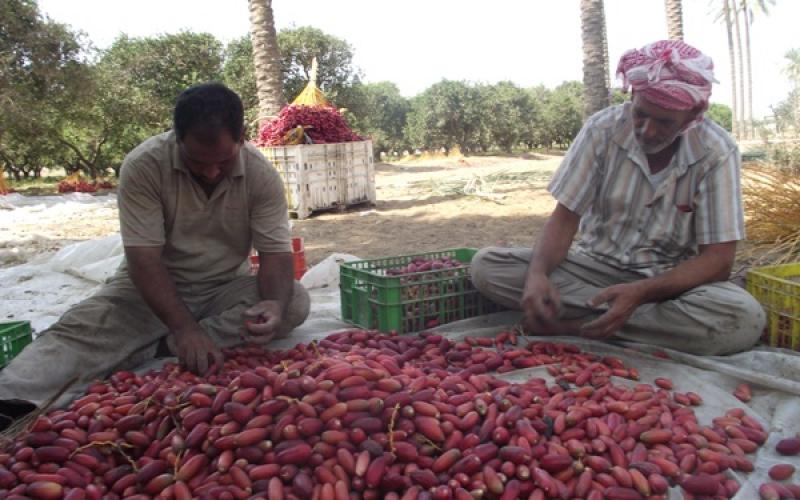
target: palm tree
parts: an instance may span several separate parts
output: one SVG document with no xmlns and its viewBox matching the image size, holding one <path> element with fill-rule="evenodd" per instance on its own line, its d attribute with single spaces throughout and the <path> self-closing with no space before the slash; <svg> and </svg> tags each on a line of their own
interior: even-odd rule
<svg viewBox="0 0 800 500">
<path fill-rule="evenodd" d="M 739 122 L 739 131 L 741 138 L 748 139 L 750 135 L 744 118 L 745 112 L 745 101 L 744 97 L 745 93 L 744 74 L 743 48 L 741 34 L 739 18 L 739 9 L 737 5 L 737 0 L 732 0 L 733 25 L 735 36 L 735 44 L 737 59 L 737 63 L 739 87 L 739 105 L 741 106 L 737 118 Z"/>
<path fill-rule="evenodd" d="M 753 4 L 762 14 L 768 14 L 768 10 L 767 3 L 774 5 L 775 0 L 755 0 L 751 2 L 748 0 L 740 0 L 740 5 L 743 16 L 745 39 L 745 48 L 744 52 L 745 58 L 745 71 L 747 75 L 747 100 L 745 108 L 745 120 L 751 132 L 754 131 L 752 108 L 752 77 L 751 54 L 750 27 L 754 18 Z"/>
<path fill-rule="evenodd" d="M 751 58 L 750 25 L 752 21 L 752 14 L 748 8 L 747 0 L 740 0 L 740 5 L 743 17 L 745 40 L 744 54 L 745 64 L 745 71 L 747 75 L 747 100 L 744 104 L 744 108 L 745 122 L 754 137 L 755 135 L 755 130 L 752 113 L 752 75 Z"/>
<path fill-rule="evenodd" d="M 607 79 L 605 74 L 607 66 L 604 61 L 604 17 L 603 0 L 580 0 L 581 14 L 583 57 L 584 108 L 584 119 L 609 105 L 609 91 L 606 83 Z"/>
<path fill-rule="evenodd" d="M 732 97 L 732 131 L 735 138 L 739 139 L 739 126 L 738 121 L 739 111 L 737 103 L 737 84 L 736 75 L 735 52 L 733 34 L 733 29 L 731 15 L 730 0 L 723 0 L 723 14 L 726 27 L 729 52 L 731 75 Z"/>
<path fill-rule="evenodd" d="M 253 48 L 254 68 L 259 106 L 258 120 L 261 121 L 277 115 L 286 102 L 283 92 L 280 59 L 271 0 L 249 0 L 250 33 Z"/>
<path fill-rule="evenodd" d="M 682 0 L 665 0 L 665 5 L 667 22 L 668 38 L 683 40 L 683 28 L 682 5 Z"/>
<path fill-rule="evenodd" d="M 607 27 L 604 7 L 604 3 L 601 2 L 602 23 L 603 29 L 602 37 L 603 39 L 603 61 L 606 89 L 610 92 L 611 87 L 610 70 L 609 63 L 608 46 Z M 608 104 L 606 105 L 610 104 L 610 95 L 609 93 Z"/>
</svg>

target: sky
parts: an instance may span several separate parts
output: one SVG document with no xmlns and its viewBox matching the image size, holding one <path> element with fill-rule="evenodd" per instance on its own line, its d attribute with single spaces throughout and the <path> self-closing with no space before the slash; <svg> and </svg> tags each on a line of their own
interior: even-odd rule
<svg viewBox="0 0 800 500">
<path fill-rule="evenodd" d="M 392 81 L 404 96 L 412 97 L 442 79 L 492 83 L 506 79 L 524 87 L 542 84 L 552 88 L 566 80 L 582 80 L 582 57 L 579 0 L 406 0 L 391 2 L 383 0 L 272 0 L 277 30 L 294 26 L 313 26 L 349 42 L 354 50 L 354 64 L 362 71 L 365 82 Z M 211 33 L 224 42 L 246 35 L 249 27 L 247 0 L 38 0 L 41 11 L 53 19 L 83 31 L 97 48 L 107 48 L 119 34 L 148 36 L 185 30 Z M 791 86 L 784 72 L 786 51 L 800 46 L 796 23 L 800 16 L 800 0 L 777 0 L 767 15 L 757 12 L 751 30 L 753 69 L 753 112 L 757 119 L 771 114 L 770 108 L 786 98 Z M 666 37 L 664 0 L 605 0 L 610 63 L 612 71 L 624 51 Z M 715 19 L 720 0 L 683 0 L 684 40 L 712 57 L 718 82 L 714 87 L 711 101 L 731 105 L 731 77 L 725 27 Z"/>
</svg>

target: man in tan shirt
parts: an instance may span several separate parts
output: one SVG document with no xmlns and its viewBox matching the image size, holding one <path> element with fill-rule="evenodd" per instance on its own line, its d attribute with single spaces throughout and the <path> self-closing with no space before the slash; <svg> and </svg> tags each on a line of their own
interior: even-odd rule
<svg viewBox="0 0 800 500">
<path fill-rule="evenodd" d="M 116 275 L 95 295 L 71 308 L 0 372 L 0 414 L 12 413 L 21 406 L 7 407 L 14 400 L 40 404 L 76 375 L 80 383 L 107 376 L 113 370 L 129 369 L 155 356 L 159 346 L 168 348 L 187 369 L 200 373 L 223 361 L 220 348 L 247 342 L 265 344 L 276 336 L 284 336 L 308 317 L 309 296 L 302 286 L 294 281 L 287 207 L 282 180 L 257 149 L 244 141 L 243 105 L 236 94 L 221 84 L 211 83 L 189 88 L 180 95 L 175 106 L 173 130 L 150 138 L 129 153 L 121 168 L 118 195 L 121 234 L 126 256 Z M 243 276 L 238 272 L 253 247 L 258 251 L 260 264 L 258 276 Z"/>
</svg>

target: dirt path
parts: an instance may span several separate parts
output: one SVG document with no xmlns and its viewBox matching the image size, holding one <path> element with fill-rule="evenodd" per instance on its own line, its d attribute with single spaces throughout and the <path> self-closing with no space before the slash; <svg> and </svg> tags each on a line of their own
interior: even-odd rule
<svg viewBox="0 0 800 500">
<path fill-rule="evenodd" d="M 363 206 L 343 213 L 324 213 L 302 221 L 293 221 L 295 235 L 305 238 L 307 258 L 310 264 L 317 262 L 332 252 L 350 253 L 365 258 L 371 258 L 460 247 L 479 247 L 495 245 L 528 246 L 553 208 L 554 203 L 545 188 L 561 158 L 529 156 L 522 157 L 476 157 L 381 164 L 376 166 L 377 205 L 372 209 Z M 479 194 L 464 194 L 472 188 L 478 188 Z"/>
</svg>

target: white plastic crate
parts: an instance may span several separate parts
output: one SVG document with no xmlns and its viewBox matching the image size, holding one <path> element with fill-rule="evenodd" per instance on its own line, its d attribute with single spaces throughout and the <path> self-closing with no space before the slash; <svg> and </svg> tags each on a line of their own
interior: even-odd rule
<svg viewBox="0 0 800 500">
<path fill-rule="evenodd" d="M 340 143 L 265 147 L 261 151 L 281 175 L 284 181 L 289 211 L 302 220 L 315 211 L 376 201 L 374 166 L 371 141 Z"/>
</svg>

